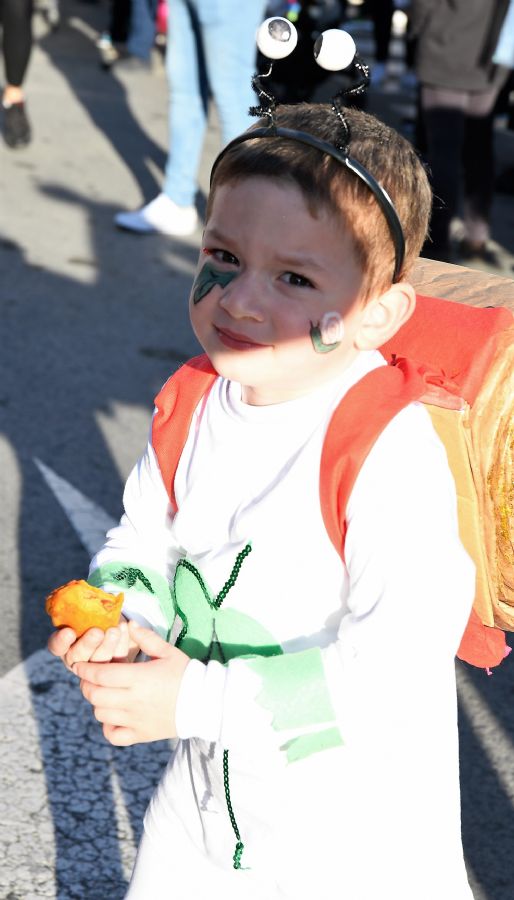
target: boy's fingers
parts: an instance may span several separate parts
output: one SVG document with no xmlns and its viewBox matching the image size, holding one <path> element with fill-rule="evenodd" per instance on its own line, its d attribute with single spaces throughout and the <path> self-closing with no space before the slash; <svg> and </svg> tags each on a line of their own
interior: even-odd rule
<svg viewBox="0 0 514 900">
<path fill-rule="evenodd" d="M 129 621 L 128 626 L 130 636 L 145 654 L 153 658 L 161 658 L 169 654 L 170 646 L 167 642 L 151 629 L 143 627 L 134 621 Z"/>
<path fill-rule="evenodd" d="M 100 723 L 116 727 L 127 727 L 129 720 L 126 713 L 123 710 L 100 707 L 94 707 L 93 712 L 95 717 Z"/>
<path fill-rule="evenodd" d="M 120 628 L 114 627 L 106 630 L 103 638 L 100 644 L 90 656 L 90 661 L 95 662 L 106 662 L 111 661 L 122 639 L 121 631 Z M 126 655 L 126 651 L 124 655 L 120 650 L 119 656 Z"/>
<path fill-rule="evenodd" d="M 93 706 L 98 708 L 123 709 L 125 705 L 125 691 L 121 688 L 110 688 L 98 686 L 86 681 L 80 681 L 80 687 L 81 691 L 86 700 Z"/>
<path fill-rule="evenodd" d="M 135 733 L 132 728 L 121 727 L 105 723 L 103 726 L 103 733 L 106 740 L 114 746 L 131 746 L 137 742 L 137 739 Z"/>
<path fill-rule="evenodd" d="M 73 671 L 81 680 L 105 687 L 122 688 L 128 687 L 132 684 L 134 675 L 134 665 L 130 663 L 80 662 L 76 662 L 73 666 Z"/>
<path fill-rule="evenodd" d="M 70 667 L 79 662 L 90 659 L 92 655 L 102 642 L 104 638 L 104 632 L 98 628 L 92 628 L 85 632 L 70 648 L 65 656 L 65 662 Z"/>
<path fill-rule="evenodd" d="M 50 635 L 47 645 L 50 652 L 54 655 L 63 658 L 71 646 L 76 640 L 76 635 L 72 628 L 64 627 Z"/>
</svg>

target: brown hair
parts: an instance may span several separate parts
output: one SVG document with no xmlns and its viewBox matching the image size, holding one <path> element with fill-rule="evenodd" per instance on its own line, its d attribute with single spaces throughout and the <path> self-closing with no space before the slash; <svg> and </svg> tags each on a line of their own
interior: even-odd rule
<svg viewBox="0 0 514 900">
<path fill-rule="evenodd" d="M 245 141 L 231 149 L 224 155 L 215 169 L 207 209 L 208 220 L 216 186 L 254 176 L 269 177 L 294 184 L 299 187 L 313 216 L 322 207 L 327 208 L 341 219 L 351 233 L 356 253 L 364 274 L 363 290 L 365 298 L 390 286 L 394 268 L 395 252 L 387 222 L 372 192 L 360 178 L 331 156 L 295 140 L 278 136 Z M 373 116 L 356 109 L 345 109 L 351 135 L 347 153 L 366 168 L 387 192 L 395 207 L 403 229 L 406 247 L 404 263 L 400 278 L 408 273 L 418 256 L 427 233 L 431 202 L 431 192 L 425 170 L 412 145 L 398 133 Z M 340 141 L 341 125 L 331 106 L 327 104 L 303 104 L 279 106 L 275 115 L 276 126 L 303 131 L 336 145 Z M 267 121 L 259 120 L 252 128 L 267 125 Z"/>
</svg>

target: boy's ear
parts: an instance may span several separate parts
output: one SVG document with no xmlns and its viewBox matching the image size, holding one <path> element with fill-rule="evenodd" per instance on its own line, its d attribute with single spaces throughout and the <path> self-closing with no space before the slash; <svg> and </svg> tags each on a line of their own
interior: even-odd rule
<svg viewBox="0 0 514 900">
<path fill-rule="evenodd" d="M 407 282 L 398 282 L 382 294 L 370 299 L 364 307 L 360 325 L 355 336 L 355 344 L 359 350 L 366 350 L 377 349 L 394 336 L 404 323 L 408 321 L 415 309 L 416 301 L 415 291 L 412 285 Z"/>
</svg>

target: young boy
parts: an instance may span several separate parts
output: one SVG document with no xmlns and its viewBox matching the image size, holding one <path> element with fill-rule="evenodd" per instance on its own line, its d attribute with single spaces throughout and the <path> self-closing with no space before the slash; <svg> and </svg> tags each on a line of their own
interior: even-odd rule
<svg viewBox="0 0 514 900">
<path fill-rule="evenodd" d="M 457 723 L 454 658 L 474 600 L 474 569 L 458 538 L 455 491 L 443 448 L 422 405 L 410 402 L 384 429 L 365 458 L 343 514 L 345 521 L 344 562 L 327 534 L 320 502 L 320 461 L 329 422 L 343 395 L 385 362 L 378 349 L 409 319 L 416 302 L 413 288 L 405 279 L 425 238 L 431 197 L 425 173 L 410 145 L 382 123 L 357 110 L 348 110 L 349 152 L 386 190 L 401 220 L 406 244 L 405 262 L 392 283 L 399 250 L 373 190 L 349 168 L 317 147 L 279 136 L 247 140 L 225 152 L 215 169 L 197 274 L 190 297 L 191 324 L 209 359 L 184 369 L 179 395 L 169 381 L 157 399 L 150 444 L 126 483 L 125 514 L 91 564 L 90 581 L 114 592 L 125 589 L 124 621 L 106 633 L 93 629 L 79 639 L 66 627 L 51 637 L 49 646 L 77 675 L 108 740 L 116 745 L 178 737 L 177 747 L 148 809 L 128 899 L 186 897 L 383 900 L 470 900 L 460 837 Z M 340 122 L 330 107 L 301 105 L 277 110 L 276 123 L 337 145 Z M 210 372 L 213 386 L 192 407 L 176 474 L 168 464 L 178 422 L 177 397 L 189 388 L 188 372 Z M 175 612 L 183 623 L 176 648 L 166 641 Z M 382 396 L 375 396 L 355 417 L 365 421 L 381 407 Z M 140 649 L 147 661 L 130 664 Z"/>
</svg>

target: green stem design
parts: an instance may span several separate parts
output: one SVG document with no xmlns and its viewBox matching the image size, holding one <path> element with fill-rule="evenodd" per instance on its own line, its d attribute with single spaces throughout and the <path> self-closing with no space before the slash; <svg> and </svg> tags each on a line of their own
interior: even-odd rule
<svg viewBox="0 0 514 900">
<path fill-rule="evenodd" d="M 251 544 L 247 544 L 238 554 L 230 575 L 222 589 L 213 600 L 209 600 L 209 593 L 200 573 L 188 559 L 180 559 L 176 567 L 183 566 L 195 575 L 209 604 L 215 609 L 219 609 L 229 592 L 235 584 L 244 560 L 252 550 Z M 226 804 L 229 817 L 236 839 L 236 845 L 233 857 L 233 869 L 241 869 L 241 860 L 244 848 L 243 844 L 233 809 L 230 793 L 229 776 L 229 751 L 225 749 L 223 753 L 223 776 Z M 179 646 L 187 633 L 188 625 L 186 619 L 175 646 Z"/>
<path fill-rule="evenodd" d="M 237 870 L 241 868 L 241 859 L 244 847 L 234 814 L 230 796 L 229 775 L 229 765 L 228 763 L 229 751 L 224 749 L 223 756 L 223 772 L 225 795 L 230 821 L 237 841 L 233 858 L 233 868 Z"/>
<path fill-rule="evenodd" d="M 145 576 L 141 570 L 136 568 L 125 568 L 113 574 L 113 578 L 118 581 L 126 580 L 127 587 L 132 587 L 139 580 L 152 595 L 154 591 L 150 582 Z"/>
</svg>

